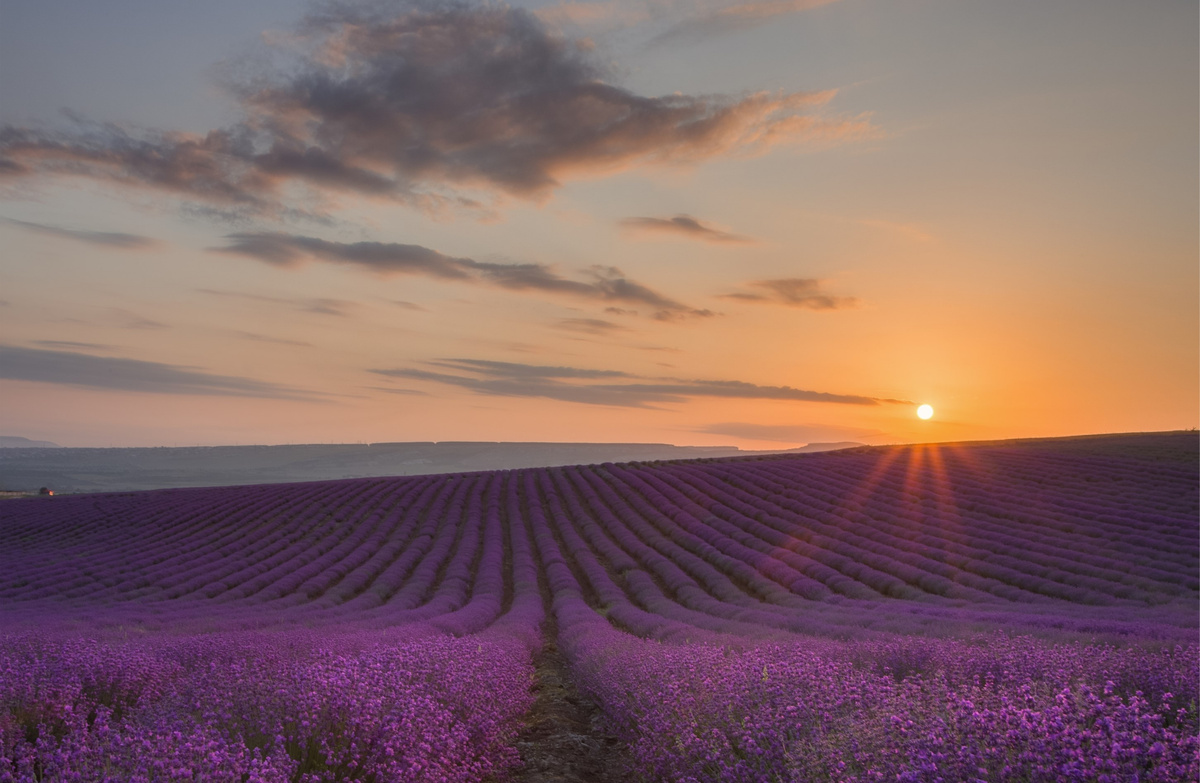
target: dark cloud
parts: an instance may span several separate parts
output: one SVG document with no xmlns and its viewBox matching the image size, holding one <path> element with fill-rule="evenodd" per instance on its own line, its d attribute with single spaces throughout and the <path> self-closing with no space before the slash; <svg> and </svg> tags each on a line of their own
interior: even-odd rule
<svg viewBox="0 0 1200 783">
<path fill-rule="evenodd" d="M 130 359 L 101 357 L 75 352 L 46 350 L 0 345 L 0 379 L 30 381 L 98 389 L 168 394 L 231 396 L 299 400 L 313 398 L 302 391 L 243 377 L 210 374 L 194 368 Z"/>
<path fill-rule="evenodd" d="M 386 300 L 390 303 L 405 310 L 425 312 L 427 309 L 412 302 L 401 300 Z"/>
<path fill-rule="evenodd" d="M 680 42 L 698 42 L 722 34 L 761 26 L 780 16 L 807 10 L 832 3 L 838 0 L 765 0 L 761 2 L 744 3 L 685 19 L 654 38 L 654 43 Z"/>
<path fill-rule="evenodd" d="M 463 190 L 544 198 L 566 178 L 604 174 L 641 164 L 697 162 L 732 153 L 755 153 L 787 140 L 859 136 L 868 125 L 861 119 L 821 118 L 810 113 L 813 106 L 827 101 L 831 93 L 758 93 L 736 96 L 674 94 L 644 97 L 609 83 L 607 69 L 585 41 L 572 41 L 548 30 L 532 13 L 505 5 L 421 0 L 414 2 L 332 3 L 306 18 L 293 35 L 275 37 L 277 50 L 260 60 L 275 66 L 227 65 L 226 88 L 240 105 L 244 119 L 230 127 L 201 134 L 137 130 L 110 124 L 78 123 L 67 131 L 7 126 L 0 130 L 0 177 L 77 176 L 170 192 L 223 212 L 282 215 L 288 208 L 290 185 L 302 184 L 321 194 L 350 192 L 432 208 L 448 205 L 482 207 Z"/>
<path fill-rule="evenodd" d="M 672 218 L 632 217 L 623 219 L 620 224 L 625 228 L 638 233 L 652 233 L 673 235 L 712 243 L 733 244 L 751 244 L 756 241 L 750 238 L 722 231 L 707 225 L 695 218 L 688 215 L 678 215 Z"/>
<path fill-rule="evenodd" d="M 112 346 L 87 342 L 82 342 L 55 340 L 33 340 L 33 344 L 45 347 L 52 348 L 104 351 L 111 350 Z"/>
<path fill-rule="evenodd" d="M 729 422 L 712 424 L 702 428 L 697 432 L 735 437 L 750 440 L 770 441 L 797 444 L 854 440 L 873 437 L 886 434 L 878 430 L 830 425 L 784 425 Z"/>
<path fill-rule="evenodd" d="M 443 278 L 462 279 L 471 276 L 460 268 L 468 261 L 448 257 L 422 246 L 393 243 L 365 242 L 346 243 L 332 242 L 312 237 L 274 233 L 239 233 L 226 236 L 230 244 L 222 248 L 211 248 L 215 252 L 246 256 L 278 266 L 293 267 L 302 263 L 307 258 L 314 258 L 333 263 L 353 265 L 379 274 L 414 273 Z"/>
<path fill-rule="evenodd" d="M 743 399 L 767 399 L 866 405 L 904 401 L 805 390 L 784 386 L 764 386 L 738 381 L 648 378 L 623 372 L 464 359 L 445 359 L 426 363 L 434 369 L 409 368 L 375 369 L 370 371 L 383 376 L 439 383 L 466 389 L 481 394 L 497 396 L 546 398 L 569 402 L 624 407 L 648 407 L 660 403 L 681 403 L 696 397 L 713 397 Z"/>
<path fill-rule="evenodd" d="M 853 297 L 832 296 L 821 291 L 821 281 L 813 278 L 788 278 L 768 280 L 754 281 L 745 284 L 755 290 L 734 292 L 721 295 L 722 298 L 747 302 L 780 304 L 792 307 L 817 310 L 826 310 L 856 308 L 859 304 L 859 300 Z"/>
<path fill-rule="evenodd" d="M 545 264 L 482 262 L 467 258 L 454 258 L 418 245 L 371 242 L 341 243 L 309 237 L 278 233 L 241 233 L 228 236 L 229 246 L 211 249 L 215 252 L 244 256 L 278 266 L 294 267 L 309 259 L 349 265 L 382 275 L 415 274 L 441 279 L 475 283 L 516 291 L 531 291 L 603 301 L 647 306 L 653 309 L 653 317 L 660 320 L 670 320 L 688 316 L 705 317 L 715 315 L 711 311 L 689 307 L 625 277 L 619 268 L 608 266 L 592 266 L 583 271 L 584 280 L 573 280 L 560 276 Z"/>
<path fill-rule="evenodd" d="M 142 236 L 116 232 L 106 232 L 68 229 L 8 218 L 0 217 L 0 222 L 18 227 L 28 231 L 53 236 L 100 246 L 131 250 L 149 249 L 162 245 L 159 241 Z"/>
</svg>

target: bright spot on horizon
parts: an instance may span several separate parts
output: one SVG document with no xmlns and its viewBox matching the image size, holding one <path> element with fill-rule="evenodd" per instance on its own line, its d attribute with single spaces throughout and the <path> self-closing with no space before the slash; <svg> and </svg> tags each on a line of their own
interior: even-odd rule
<svg viewBox="0 0 1200 783">
<path fill-rule="evenodd" d="M 928 404 L 923 404 L 918 407 L 917 412 L 918 417 L 925 421 L 932 418 L 934 411 L 933 407 Z"/>
</svg>

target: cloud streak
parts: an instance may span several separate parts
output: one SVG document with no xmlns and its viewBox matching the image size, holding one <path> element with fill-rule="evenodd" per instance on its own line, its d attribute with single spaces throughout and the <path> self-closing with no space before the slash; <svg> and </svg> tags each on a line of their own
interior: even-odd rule
<svg viewBox="0 0 1200 783">
<path fill-rule="evenodd" d="M 756 154 L 786 142 L 856 138 L 872 129 L 866 119 L 829 116 L 817 111 L 834 93 L 756 93 L 738 96 L 676 94 L 647 98 L 609 82 L 607 69 L 585 41 L 573 41 L 549 30 L 534 14 L 507 5 L 419 1 L 406 4 L 332 4 L 306 18 L 293 35 L 277 36 L 279 65 L 248 76 L 244 67 L 224 85 L 243 110 L 241 122 L 203 134 L 133 129 L 117 125 L 81 123 L 67 130 L 6 126 L 0 129 L 0 176 L 10 179 L 33 176 L 75 176 L 167 192 L 226 213 L 283 215 L 296 184 L 326 197 L 351 193 L 433 209 L 456 205 L 483 207 L 473 194 L 543 200 L 566 179 L 597 176 L 648 164 L 692 164 L 731 154 Z M 743 6 L 739 18 L 750 18 L 756 6 Z"/>
<path fill-rule="evenodd" d="M 283 345 L 295 347 L 313 347 L 312 343 L 286 338 L 282 338 L 245 331 L 238 331 L 234 333 L 241 339 L 278 345 Z"/>
<path fill-rule="evenodd" d="M 627 327 L 607 320 L 590 318 L 568 318 L 557 321 L 557 327 L 563 330 L 596 336 L 604 336 L 619 332 L 624 332 L 628 331 Z"/>
<path fill-rule="evenodd" d="M 141 250 L 150 249 L 160 246 L 161 242 L 147 237 L 126 233 L 68 229 L 9 218 L 0 217 L 0 223 L 11 225 L 33 233 L 63 238 L 96 246 L 130 250 Z"/>
<path fill-rule="evenodd" d="M 112 346 L 108 345 L 95 343 L 57 340 L 33 340 L 33 344 L 50 348 L 71 349 L 94 351 L 107 351 L 112 350 Z"/>
<path fill-rule="evenodd" d="M 886 434 L 879 430 L 822 424 L 812 425 L 787 425 L 729 422 L 711 424 L 696 431 L 699 432 L 734 437 L 749 440 L 782 442 L 790 444 L 852 440 L 875 437 Z"/>
<path fill-rule="evenodd" d="M 357 302 L 340 299 L 319 297 L 315 298 L 300 298 L 296 299 L 215 289 L 195 289 L 201 293 L 216 297 L 282 305 L 304 312 L 340 317 L 350 317 L 358 306 Z"/>
<path fill-rule="evenodd" d="M 629 217 L 620 221 L 621 226 L 631 233 L 667 235 L 720 244 L 754 244 L 754 239 L 719 230 L 689 215 L 678 215 L 671 218 L 643 217 Z"/>
<path fill-rule="evenodd" d="M 431 249 L 411 244 L 371 242 L 342 243 L 309 237 L 278 233 L 240 233 L 227 236 L 228 246 L 210 249 L 215 252 L 246 257 L 284 268 L 295 268 L 310 260 L 345 265 L 384 276 L 410 274 L 450 281 L 477 284 L 514 291 L 528 291 L 651 308 L 657 320 L 670 320 L 688 316 L 705 317 L 713 315 L 711 311 L 688 306 L 624 276 L 619 268 L 608 266 L 593 266 L 583 270 L 583 281 L 564 278 L 547 265 L 535 263 L 495 263 L 448 256 Z"/>
<path fill-rule="evenodd" d="M 885 403 L 906 403 L 906 401 L 805 390 L 786 386 L 767 386 L 738 381 L 644 377 L 619 371 L 587 369 L 468 359 L 444 359 L 426 363 L 430 369 L 416 368 L 373 369 L 369 371 L 382 376 L 444 384 L 491 396 L 544 398 L 567 402 L 620 407 L 647 408 L 660 404 L 679 404 L 694 398 L 761 399 L 831 403 L 870 406 Z"/>
<path fill-rule="evenodd" d="M 786 278 L 754 281 L 745 284 L 753 290 L 735 292 L 719 295 L 722 298 L 752 303 L 769 303 L 804 309 L 820 310 L 851 309 L 859 306 L 859 300 L 853 297 L 834 296 L 821 291 L 821 280 L 810 278 Z"/>
<path fill-rule="evenodd" d="M 213 374 L 194 368 L 132 359 L 103 357 L 68 351 L 56 351 L 0 345 L 0 379 L 30 381 L 95 389 L 182 395 L 230 396 L 294 400 L 311 400 L 315 397 L 300 390 L 243 377 Z"/>
</svg>

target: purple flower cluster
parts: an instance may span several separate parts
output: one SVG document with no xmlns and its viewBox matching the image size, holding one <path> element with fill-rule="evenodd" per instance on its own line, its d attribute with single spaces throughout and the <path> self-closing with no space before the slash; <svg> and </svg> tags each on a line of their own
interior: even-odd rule
<svg viewBox="0 0 1200 783">
<path fill-rule="evenodd" d="M 734 639 L 677 645 L 630 638 L 595 624 L 574 634 L 568 648 L 582 685 L 604 708 L 613 730 L 629 742 L 633 767 L 628 774 L 662 781 L 832 781 L 862 783 L 869 781 L 1162 781 L 1195 780 L 1200 773 L 1200 741 L 1196 707 L 1197 646 L 1154 652 L 1141 648 L 1049 644 L 1028 638 L 989 637 L 968 641 L 908 639 L 848 644 L 827 640 L 739 648 Z M 1127 690 L 1138 682 L 1177 686 L 1180 692 Z"/>
<path fill-rule="evenodd" d="M 81 781 L 481 781 L 518 763 L 511 743 L 531 702 L 532 669 L 526 647 L 510 637 L 485 634 L 463 640 L 436 635 L 413 641 L 391 639 L 387 633 L 329 630 L 320 633 L 222 634 L 113 643 L 20 636 L 0 640 L 0 781 L 76 780 Z"/>
</svg>

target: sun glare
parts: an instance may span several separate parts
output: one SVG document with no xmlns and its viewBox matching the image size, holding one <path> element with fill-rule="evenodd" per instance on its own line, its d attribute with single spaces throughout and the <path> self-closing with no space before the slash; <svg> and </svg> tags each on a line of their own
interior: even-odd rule
<svg viewBox="0 0 1200 783">
<path fill-rule="evenodd" d="M 917 410 L 917 416 L 925 421 L 933 417 L 934 410 L 930 404 L 921 404 Z"/>
</svg>

